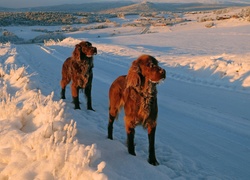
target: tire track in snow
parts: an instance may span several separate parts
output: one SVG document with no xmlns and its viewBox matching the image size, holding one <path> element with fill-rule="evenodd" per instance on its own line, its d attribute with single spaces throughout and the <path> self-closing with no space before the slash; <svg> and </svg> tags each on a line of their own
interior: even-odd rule
<svg viewBox="0 0 250 180">
<path fill-rule="evenodd" d="M 50 48 L 44 47 L 40 45 L 29 44 L 25 44 L 23 45 L 16 45 L 17 53 L 16 61 L 21 65 L 28 66 L 27 70 L 29 74 L 35 73 L 36 78 L 31 77 L 31 82 L 33 79 L 33 85 L 32 83 L 33 88 L 40 89 L 41 89 L 44 94 L 46 95 L 50 94 L 53 91 L 55 91 L 55 97 L 59 98 L 58 93 L 60 89 L 61 71 L 62 62 L 65 60 L 68 55 L 66 55 L 62 52 L 58 52 L 57 50 Z"/>
</svg>

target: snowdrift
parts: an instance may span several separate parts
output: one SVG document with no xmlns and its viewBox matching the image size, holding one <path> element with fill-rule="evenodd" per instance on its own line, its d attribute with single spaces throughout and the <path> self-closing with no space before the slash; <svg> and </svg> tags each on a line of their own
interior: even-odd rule
<svg viewBox="0 0 250 180">
<path fill-rule="evenodd" d="M 93 162 L 100 157 L 100 153 L 97 149 L 95 144 L 88 146 L 78 143 L 78 139 L 75 136 L 77 132 L 77 126 L 74 120 L 65 118 L 64 109 L 65 103 L 62 101 L 53 101 L 53 92 L 48 96 L 44 96 L 40 90 L 29 89 L 29 79 L 30 75 L 26 73 L 26 67 L 18 67 L 14 64 L 1 64 L 0 67 L 0 145 L 0 179 L 77 179 L 108 179 L 101 171 L 105 166 L 105 162 L 101 162 L 97 167 L 91 167 Z M 9 47 L 6 47 L 0 52 L 3 53 L 7 51 Z"/>
</svg>

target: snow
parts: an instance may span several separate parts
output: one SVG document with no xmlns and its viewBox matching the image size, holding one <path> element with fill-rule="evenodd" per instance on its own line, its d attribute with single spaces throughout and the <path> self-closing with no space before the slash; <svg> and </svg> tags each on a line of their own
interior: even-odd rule
<svg viewBox="0 0 250 180">
<path fill-rule="evenodd" d="M 205 28 L 206 22 L 202 23 L 192 21 L 168 27 L 149 27 L 149 33 L 141 34 L 143 27 L 112 27 L 105 29 L 90 30 L 64 34 L 67 38 L 61 41 L 49 41 L 42 44 L 0 44 L 0 179 L 40 180 L 63 179 L 93 179 L 97 180 L 110 179 L 131 179 L 135 180 L 148 179 L 237 179 L 247 180 L 250 176 L 250 80 L 249 37 L 250 27 L 249 22 L 233 19 L 221 21 L 215 21 L 216 26 L 211 28 Z M 136 128 L 135 140 L 137 156 L 132 156 L 127 153 L 125 132 L 123 120 L 123 110 L 114 125 L 114 140 L 107 139 L 108 110 L 108 91 L 111 84 L 116 77 L 127 73 L 132 61 L 142 54 L 149 54 L 157 58 L 167 72 L 167 78 L 164 83 L 158 84 L 158 104 L 159 108 L 158 123 L 156 134 L 156 156 L 160 166 L 153 166 L 147 163 L 148 147 L 147 132 L 141 127 Z M 60 90 L 61 68 L 63 62 L 72 52 L 75 45 L 82 40 L 88 40 L 98 49 L 98 53 L 94 58 L 94 73 L 92 97 L 94 112 L 86 110 L 85 99 L 81 93 L 81 110 L 74 110 L 71 102 L 70 87 L 66 89 L 66 100 L 60 100 Z M 25 39 L 29 39 L 28 33 L 33 27 L 5 27 L 10 31 L 19 32 L 18 36 Z M 30 39 L 36 37 L 31 32 Z M 188 14 L 195 19 L 197 15 Z"/>
</svg>

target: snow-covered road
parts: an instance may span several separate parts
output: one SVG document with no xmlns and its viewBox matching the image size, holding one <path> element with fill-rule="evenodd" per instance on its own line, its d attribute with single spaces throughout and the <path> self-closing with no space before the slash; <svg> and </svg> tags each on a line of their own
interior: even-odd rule
<svg viewBox="0 0 250 180">
<path fill-rule="evenodd" d="M 108 122 L 108 89 L 113 80 L 118 76 L 122 74 L 126 74 L 130 64 L 140 52 L 133 52 L 132 55 L 124 56 L 119 55 L 112 45 L 105 44 L 105 49 L 104 45 L 93 42 L 96 47 L 101 47 L 95 59 L 94 75 L 92 96 L 93 98 L 93 106 L 96 112 L 90 112 L 86 110 L 85 101 L 82 93 L 81 110 L 73 110 L 73 106 L 70 102 L 71 98 L 69 86 L 67 89 L 66 98 L 66 114 L 77 122 L 79 143 L 88 144 L 97 143 L 97 149 L 101 151 L 101 160 L 106 162 L 106 167 L 103 172 L 111 179 L 133 179 L 130 174 L 136 174 L 136 179 L 152 178 L 161 179 L 169 178 L 174 179 L 178 177 L 188 179 L 212 179 L 216 178 L 221 179 L 247 179 L 250 175 L 249 166 L 250 168 L 250 111 L 248 110 L 250 106 L 250 98 L 248 93 L 239 92 L 224 88 L 217 88 L 208 84 L 200 84 L 190 81 L 181 80 L 167 76 L 166 81 L 158 86 L 158 100 L 159 108 L 158 125 L 156 135 L 156 154 L 161 166 L 153 167 L 146 163 L 148 142 L 146 131 L 139 127 L 136 130 L 136 137 L 135 135 L 137 157 L 133 157 L 127 154 L 125 145 L 126 137 L 122 119 L 123 111 L 119 117 L 119 121 L 114 123 L 114 141 L 111 141 L 106 138 L 107 120 Z M 35 44 L 15 45 L 17 54 L 15 58 L 15 64 L 27 66 L 27 70 L 29 74 L 33 73 L 37 74 L 30 78 L 32 83 L 32 87 L 40 89 L 43 94 L 48 96 L 53 90 L 55 94 L 54 101 L 59 100 L 61 71 L 61 67 L 64 60 L 71 54 L 73 46 L 63 46 L 59 45 L 49 46 Z M 129 47 L 124 46 L 119 48 L 123 51 L 130 51 Z M 144 169 L 143 172 L 136 172 L 137 167 Z M 114 52 L 107 52 L 104 50 L 113 48 Z M 168 66 L 164 66 L 167 71 L 170 70 Z"/>
</svg>

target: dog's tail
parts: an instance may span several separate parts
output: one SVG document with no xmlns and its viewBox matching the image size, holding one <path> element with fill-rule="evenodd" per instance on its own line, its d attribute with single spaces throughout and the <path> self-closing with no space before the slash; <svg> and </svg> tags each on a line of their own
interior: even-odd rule
<svg viewBox="0 0 250 180">
<path fill-rule="evenodd" d="M 120 110 L 123 106 L 123 97 L 122 97 L 124 89 L 125 89 L 126 85 L 126 75 L 122 75 L 124 76 L 119 76 L 112 84 L 109 90 L 109 115 L 108 132 L 108 137 L 109 139 L 113 139 L 112 133 L 113 131 L 113 123 L 115 119 L 118 119 L 118 117 Z"/>
</svg>

